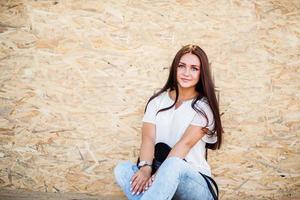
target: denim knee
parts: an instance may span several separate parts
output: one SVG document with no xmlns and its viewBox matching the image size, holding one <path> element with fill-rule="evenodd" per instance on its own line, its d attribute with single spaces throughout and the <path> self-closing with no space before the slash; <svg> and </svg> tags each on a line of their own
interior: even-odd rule
<svg viewBox="0 0 300 200">
<path fill-rule="evenodd" d="M 173 172 L 178 171 L 180 173 L 184 169 L 185 165 L 184 160 L 178 157 L 173 156 L 168 158 L 163 162 L 164 167 L 167 168 L 172 169 Z"/>
<path fill-rule="evenodd" d="M 172 157 L 168 157 L 164 162 L 167 164 L 172 165 L 176 165 L 176 166 L 184 164 L 185 161 L 184 160 L 180 158 L 175 156 L 170 156 Z"/>
</svg>

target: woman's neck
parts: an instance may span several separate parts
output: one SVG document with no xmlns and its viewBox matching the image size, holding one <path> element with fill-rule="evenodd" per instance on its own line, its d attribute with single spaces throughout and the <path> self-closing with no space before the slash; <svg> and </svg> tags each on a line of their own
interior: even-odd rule
<svg viewBox="0 0 300 200">
<path fill-rule="evenodd" d="M 186 88 L 188 89 L 180 88 L 180 87 L 178 88 L 179 92 L 178 100 L 184 101 L 185 100 L 193 98 L 198 95 L 198 92 L 194 89 L 196 88 Z M 173 99 L 175 100 L 176 94 L 175 95 L 175 90 L 174 90 L 170 92 Z"/>
</svg>

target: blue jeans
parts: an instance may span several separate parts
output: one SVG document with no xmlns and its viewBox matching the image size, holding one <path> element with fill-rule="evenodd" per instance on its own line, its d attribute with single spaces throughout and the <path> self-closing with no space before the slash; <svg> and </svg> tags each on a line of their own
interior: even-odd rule
<svg viewBox="0 0 300 200">
<path fill-rule="evenodd" d="M 136 165 L 129 161 L 123 161 L 117 164 L 114 170 L 116 181 L 123 191 L 129 200 L 196 200 L 212 200 L 213 198 L 203 177 L 195 170 L 190 167 L 189 164 L 178 157 L 168 157 L 162 164 L 159 169 L 157 173 L 154 181 L 147 191 L 138 195 L 132 195 L 130 191 L 131 184 L 129 183 L 131 178 L 138 170 Z"/>
</svg>

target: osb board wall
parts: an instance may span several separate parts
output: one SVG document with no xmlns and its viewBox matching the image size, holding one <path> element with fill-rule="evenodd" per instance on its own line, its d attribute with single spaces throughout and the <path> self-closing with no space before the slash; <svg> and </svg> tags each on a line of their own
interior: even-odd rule
<svg viewBox="0 0 300 200">
<path fill-rule="evenodd" d="M 58 192 L 77 192 L 108 195 L 116 194 L 125 199 L 115 182 L 112 171 L 116 163 L 121 160 L 135 161 L 138 154 L 141 136 L 141 120 L 145 104 L 152 93 L 164 84 L 173 56 L 182 45 L 193 43 L 200 45 L 208 54 L 217 87 L 220 91 L 220 106 L 225 133 L 222 149 L 215 152 L 209 151 L 209 163 L 221 191 L 221 199 L 282 199 L 296 198 L 300 196 L 299 159 L 299 79 L 299 16 L 300 2 L 296 0 L 240 1 L 236 0 L 208 1 L 189 1 L 185 0 L 169 1 L 98 1 L 94 0 L 70 1 L 1 1 L 0 22 L 1 59 L 0 68 L 0 139 L 0 187 L 5 188 L 24 188 L 37 191 Z"/>
</svg>

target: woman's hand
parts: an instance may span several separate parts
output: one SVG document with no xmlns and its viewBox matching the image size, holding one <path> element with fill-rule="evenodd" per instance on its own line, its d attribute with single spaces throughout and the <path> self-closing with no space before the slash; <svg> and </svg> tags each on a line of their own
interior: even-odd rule
<svg viewBox="0 0 300 200">
<path fill-rule="evenodd" d="M 155 172 L 148 180 L 145 185 L 143 189 L 143 193 L 148 190 L 154 181 L 156 174 Z"/>
<path fill-rule="evenodd" d="M 145 185 L 150 178 L 151 174 L 152 168 L 148 166 L 144 166 L 146 167 L 139 168 L 141 169 L 138 171 L 132 176 L 131 181 L 131 191 L 133 195 L 137 194 L 138 195 L 142 192 L 145 186 Z"/>
</svg>

